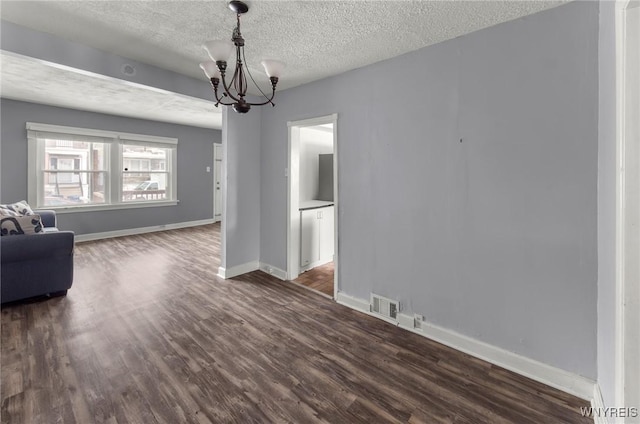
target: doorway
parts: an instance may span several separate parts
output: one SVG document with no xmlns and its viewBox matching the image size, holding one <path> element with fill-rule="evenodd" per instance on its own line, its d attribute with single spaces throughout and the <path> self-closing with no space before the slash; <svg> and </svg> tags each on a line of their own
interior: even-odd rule
<svg viewBox="0 0 640 424">
<path fill-rule="evenodd" d="M 287 255 L 287 276 L 289 280 L 335 299 L 338 291 L 338 240 L 339 228 L 338 215 L 337 114 L 301 121 L 289 122 L 288 200 Z"/>
</svg>

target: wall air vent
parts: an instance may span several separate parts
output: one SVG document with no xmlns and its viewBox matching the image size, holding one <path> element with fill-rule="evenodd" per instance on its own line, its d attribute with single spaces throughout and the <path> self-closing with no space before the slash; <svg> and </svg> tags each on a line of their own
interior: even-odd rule
<svg viewBox="0 0 640 424">
<path fill-rule="evenodd" d="M 399 311 L 399 302 L 394 300 L 389 299 L 372 293 L 371 296 L 371 302 L 370 307 L 372 312 L 381 316 L 395 320 L 397 320 L 397 316 Z"/>
</svg>

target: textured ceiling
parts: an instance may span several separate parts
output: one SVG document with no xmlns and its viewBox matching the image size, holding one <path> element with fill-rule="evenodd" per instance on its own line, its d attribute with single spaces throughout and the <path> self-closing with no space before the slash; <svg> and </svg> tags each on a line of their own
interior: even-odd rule
<svg viewBox="0 0 640 424">
<path fill-rule="evenodd" d="M 509 0 L 487 1 L 371 1 L 363 0 L 341 1 L 279 1 L 257 0 L 248 2 L 250 9 L 242 18 L 242 32 L 246 42 L 246 56 L 254 77 L 264 90 L 270 87 L 259 63 L 264 58 L 280 59 L 288 64 L 278 86 L 281 90 L 342 73 L 490 26 L 560 5 L 567 0 L 541 1 L 519 1 Z M 213 39 L 229 39 L 235 23 L 235 15 L 227 8 L 226 1 L 122 1 L 13 1 L 1 0 L 0 11 L 2 19 L 135 60 L 204 80 L 204 76 L 197 64 L 207 58 L 201 43 Z M 16 62 L 7 67 L 3 61 L 3 96 L 52 104 L 56 104 L 56 96 L 63 95 L 57 104 L 61 106 L 71 101 L 73 96 L 63 97 L 72 84 L 83 84 L 78 73 L 65 77 L 61 70 L 47 70 L 39 66 L 13 73 L 11 83 L 17 86 L 9 89 L 5 83 L 5 68 L 15 70 Z M 139 102 L 140 88 L 122 83 L 118 89 L 116 79 L 109 82 L 102 81 L 98 87 L 106 86 L 103 95 L 109 96 L 110 90 L 118 90 L 121 100 L 112 106 L 122 114 L 135 112 L 124 107 L 127 100 Z M 76 108 L 98 111 L 97 107 L 106 107 L 92 84 L 95 100 L 83 105 L 76 96 Z M 48 97 L 27 85 L 34 84 L 48 72 L 48 78 L 68 79 L 57 84 L 48 79 L 45 87 L 36 86 L 48 91 Z M 137 114 L 148 112 L 146 118 L 164 120 L 162 111 L 138 107 Z M 195 109 L 208 107 L 201 100 L 193 99 Z M 132 90 L 127 98 L 126 90 Z"/>
<path fill-rule="evenodd" d="M 222 124 L 221 109 L 215 107 L 213 102 L 195 98 L 147 86 L 124 81 L 84 71 L 80 71 L 35 59 L 2 52 L 0 58 L 2 65 L 2 97 L 6 98 L 122 116 L 161 121 L 199 127 L 220 129 Z"/>
</svg>

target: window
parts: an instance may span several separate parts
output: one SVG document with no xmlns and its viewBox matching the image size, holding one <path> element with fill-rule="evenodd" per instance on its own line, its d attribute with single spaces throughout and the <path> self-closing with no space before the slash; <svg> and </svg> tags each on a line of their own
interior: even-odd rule
<svg viewBox="0 0 640 424">
<path fill-rule="evenodd" d="M 106 200 L 105 195 L 108 172 L 106 164 L 110 145 L 101 139 L 87 138 L 83 141 L 66 139 L 61 140 L 57 134 L 43 134 L 43 146 L 42 189 L 41 201 L 35 203 L 40 207 L 51 207 L 67 205 L 104 204 Z"/>
<path fill-rule="evenodd" d="M 169 174 L 166 170 L 171 153 L 171 149 L 160 146 L 152 146 L 126 143 L 122 145 L 122 154 L 124 165 L 122 173 L 123 188 L 122 195 L 122 201 L 126 202 L 144 200 L 166 200 L 166 190 Z"/>
<path fill-rule="evenodd" d="M 176 171 L 177 139 L 161 137 L 31 123 L 27 123 L 29 150 L 29 202 L 39 208 L 48 208 L 78 210 L 89 210 L 177 204 L 176 187 Z"/>
</svg>

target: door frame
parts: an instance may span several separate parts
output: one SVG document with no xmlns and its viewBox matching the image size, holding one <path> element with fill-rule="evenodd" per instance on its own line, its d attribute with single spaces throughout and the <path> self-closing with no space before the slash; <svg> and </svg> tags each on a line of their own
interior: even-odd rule
<svg viewBox="0 0 640 424">
<path fill-rule="evenodd" d="M 300 128 L 329 124 L 333 124 L 333 149 L 334 199 L 334 291 L 333 299 L 337 299 L 339 276 L 339 227 L 338 162 L 338 145 L 337 128 L 338 114 L 334 114 L 308 119 L 287 122 L 288 130 L 288 142 L 287 195 L 287 280 L 293 280 L 299 276 L 300 270 L 300 241 L 299 196 L 299 161 L 300 139 Z"/>
<path fill-rule="evenodd" d="M 216 180 L 217 170 L 218 166 L 216 158 L 216 151 L 219 150 L 220 156 L 219 164 L 221 173 L 220 180 L 220 187 L 221 195 L 220 193 L 221 203 L 223 202 L 222 187 L 222 172 L 223 150 L 223 146 L 221 143 L 217 143 L 213 142 L 213 165 L 212 169 L 213 173 L 213 213 L 212 215 L 214 223 L 222 220 L 222 209 L 221 207 L 219 219 L 216 218 Z"/>
<path fill-rule="evenodd" d="M 616 271 L 615 388 L 615 406 L 626 406 L 630 407 L 640 405 L 640 382 L 637 377 L 640 373 L 640 273 L 640 266 L 637 259 L 640 255 L 640 126 L 637 118 L 640 114 L 640 84 L 637 77 L 640 71 L 640 0 L 617 0 L 615 21 L 616 33 L 616 202 Z M 635 19 L 630 12 L 632 9 L 636 15 Z"/>
</svg>

